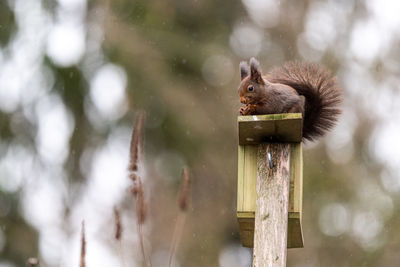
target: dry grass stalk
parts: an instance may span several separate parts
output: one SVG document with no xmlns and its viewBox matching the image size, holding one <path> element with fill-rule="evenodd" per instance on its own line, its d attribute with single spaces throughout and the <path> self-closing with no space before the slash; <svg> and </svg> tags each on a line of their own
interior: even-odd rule
<svg viewBox="0 0 400 267">
<path fill-rule="evenodd" d="M 177 218 L 173 235 L 171 243 L 169 258 L 169 267 L 170 267 L 175 254 L 176 248 L 177 248 L 181 238 L 186 219 L 186 213 L 188 206 L 189 195 L 190 187 L 190 182 L 189 169 L 185 166 L 182 171 L 181 180 L 180 190 L 178 199 L 178 203 L 180 211 Z"/>
<path fill-rule="evenodd" d="M 137 196 L 136 198 L 137 202 L 137 206 L 136 210 L 137 220 L 139 224 L 143 224 L 145 222 L 147 215 L 147 206 L 145 202 L 144 192 L 143 185 L 140 178 L 139 178 L 137 182 Z"/>
<path fill-rule="evenodd" d="M 189 171 L 187 167 L 184 167 L 182 171 L 180 189 L 178 202 L 180 210 L 182 211 L 186 211 L 188 206 L 188 199 L 189 195 L 190 183 Z"/>
<path fill-rule="evenodd" d="M 134 172 L 137 171 L 138 167 L 139 153 L 142 146 L 142 142 L 143 140 L 142 135 L 143 127 L 145 119 L 145 115 L 146 115 L 144 111 L 140 111 L 137 115 L 134 128 L 132 134 L 130 146 L 130 160 L 128 168 L 130 180 L 131 178 L 134 182 L 135 181 L 137 177 Z"/>
<path fill-rule="evenodd" d="M 142 255 L 142 260 L 144 264 L 144 266 L 151 266 L 151 261 L 147 259 L 147 258 L 144 246 L 144 239 L 142 227 L 142 224 L 139 224 L 138 222 L 137 226 L 139 239 Z"/>
<path fill-rule="evenodd" d="M 117 207 L 114 207 L 113 212 L 114 210 L 114 214 L 115 232 L 115 236 L 114 234 L 115 239 L 118 243 L 118 249 L 120 257 L 121 262 L 124 267 L 126 266 L 124 258 L 124 255 L 122 247 L 122 234 L 123 230 L 122 223 L 121 219 L 120 212 Z"/>
<path fill-rule="evenodd" d="M 85 230 L 85 225 L 84 221 L 82 221 L 81 236 L 81 252 L 80 263 L 80 267 L 84 267 L 86 266 L 85 262 L 86 252 L 86 247 Z"/>
<path fill-rule="evenodd" d="M 129 171 L 129 177 L 134 183 L 137 179 L 137 174 L 135 172 L 131 171 Z"/>
<path fill-rule="evenodd" d="M 138 184 L 139 183 L 135 182 L 134 183 L 130 188 L 130 192 L 133 196 L 136 200 L 136 198 L 138 193 Z"/>
<path fill-rule="evenodd" d="M 119 241 L 121 240 L 122 234 L 122 227 L 121 218 L 119 210 L 115 207 L 114 206 L 114 211 L 115 229 L 115 239 Z"/>
<path fill-rule="evenodd" d="M 143 261 L 145 266 L 151 266 L 151 259 L 147 258 L 144 246 L 144 238 L 142 229 L 142 225 L 145 223 L 147 215 L 147 206 L 145 202 L 145 199 L 143 185 L 141 180 L 139 176 L 135 182 L 134 180 L 134 183 L 131 188 L 131 192 L 134 197 L 136 201 L 136 208 L 137 226 L 139 239 L 142 255 Z"/>
<path fill-rule="evenodd" d="M 27 266 L 29 267 L 33 267 L 38 265 L 39 264 L 39 260 L 37 258 L 31 257 L 33 258 L 29 258 L 27 261 Z"/>
<path fill-rule="evenodd" d="M 130 189 L 131 194 L 132 194 L 136 201 L 136 209 L 137 225 L 138 233 L 143 260 L 145 266 L 151 266 L 151 258 L 147 259 L 144 247 L 144 239 L 143 235 L 142 226 L 145 222 L 147 215 L 147 206 L 145 200 L 143 186 L 142 182 L 140 178 L 137 174 L 138 167 L 139 161 L 139 155 L 142 149 L 143 143 L 143 130 L 146 113 L 142 111 L 137 114 L 137 115 L 135 124 L 131 139 L 130 148 L 130 156 L 128 169 L 129 177 L 133 183 Z"/>
<path fill-rule="evenodd" d="M 186 212 L 180 211 L 180 212 L 178 215 L 175 225 L 173 236 L 172 238 L 170 251 L 169 258 L 169 262 L 168 266 L 170 267 L 172 263 L 172 261 L 175 255 L 175 253 L 181 238 L 186 219 Z"/>
</svg>

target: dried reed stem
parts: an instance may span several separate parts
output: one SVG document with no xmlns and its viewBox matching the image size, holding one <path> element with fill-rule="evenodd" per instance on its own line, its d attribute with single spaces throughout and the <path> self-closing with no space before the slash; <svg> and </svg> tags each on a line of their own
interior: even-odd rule
<svg viewBox="0 0 400 267">
<path fill-rule="evenodd" d="M 179 196 L 178 202 L 180 210 L 182 211 L 186 211 L 188 206 L 189 191 L 190 187 L 190 182 L 189 171 L 188 167 L 184 167 L 182 170 L 181 181 Z"/>
<path fill-rule="evenodd" d="M 130 192 L 136 200 L 138 192 L 138 184 L 135 180 L 134 184 L 130 187 Z"/>
<path fill-rule="evenodd" d="M 114 212 L 115 230 L 115 239 L 119 241 L 121 240 L 122 234 L 122 227 L 120 213 L 116 206 L 115 208 L 114 206 Z"/>
<path fill-rule="evenodd" d="M 189 170 L 186 166 L 182 170 L 180 190 L 178 200 L 178 204 L 180 211 L 177 218 L 173 235 L 171 243 L 169 258 L 169 267 L 171 266 L 174 256 L 182 235 L 186 219 L 186 213 L 188 206 L 189 195 L 190 187 L 190 181 Z"/>
<path fill-rule="evenodd" d="M 134 181 L 135 181 L 137 177 L 135 173 L 133 172 L 137 171 L 138 167 L 139 154 L 140 150 L 142 147 L 142 142 L 143 140 L 142 135 L 143 127 L 145 119 L 145 115 L 146 115 L 144 111 L 140 111 L 137 115 L 134 128 L 132 134 L 130 146 L 130 160 L 128 168 L 129 173 L 129 177 Z"/>
<path fill-rule="evenodd" d="M 80 267 L 84 267 L 86 266 L 85 261 L 86 251 L 86 247 L 85 230 L 85 225 L 84 221 L 82 221 L 81 236 L 81 252 L 80 263 Z"/>
<path fill-rule="evenodd" d="M 140 178 L 138 178 L 137 185 L 137 191 L 136 202 L 137 206 L 136 211 L 137 219 L 139 224 L 143 224 L 145 222 L 147 215 L 147 206 L 145 202 L 144 192 L 143 187 L 143 185 Z"/>
<path fill-rule="evenodd" d="M 114 206 L 114 214 L 115 232 L 115 239 L 118 243 L 118 249 L 121 262 L 124 267 L 126 266 L 123 252 L 122 243 L 122 231 L 123 231 L 120 213 L 116 206 L 115 208 Z"/>
<path fill-rule="evenodd" d="M 143 143 L 143 130 L 146 113 L 143 111 L 137 113 L 137 115 L 133 132 L 132 133 L 130 147 L 130 157 L 128 169 L 129 174 L 129 178 L 132 180 L 133 184 L 130 189 L 131 194 L 132 194 L 136 201 L 136 208 L 137 226 L 140 245 L 142 253 L 143 261 L 145 266 L 151 266 L 151 258 L 147 259 L 144 246 L 144 239 L 143 235 L 142 226 L 145 222 L 147 215 L 147 206 L 145 200 L 143 186 L 142 182 L 140 178 L 137 174 L 139 159 L 139 155 L 142 149 Z"/>
<path fill-rule="evenodd" d="M 177 218 L 175 225 L 173 236 L 171 243 L 171 246 L 169 256 L 169 262 L 168 266 L 170 267 L 172 263 L 174 256 L 182 235 L 186 219 L 186 212 L 180 211 Z"/>
<path fill-rule="evenodd" d="M 149 266 L 151 267 L 152 263 L 151 265 L 150 255 L 148 260 L 148 258 L 147 258 L 144 246 L 144 239 L 142 227 L 142 223 L 141 225 L 138 221 L 137 223 L 137 226 L 139 238 L 139 241 L 141 249 L 142 255 L 142 260 L 145 266 Z"/>
<path fill-rule="evenodd" d="M 138 177 L 131 189 L 131 193 L 132 193 L 136 200 L 136 208 L 137 226 L 139 239 L 142 255 L 143 261 L 145 266 L 151 266 L 151 257 L 147 258 L 144 246 L 144 238 L 142 229 L 142 225 L 145 223 L 147 215 L 147 206 L 145 202 L 145 199 L 143 185 L 141 180 L 140 177 Z"/>
</svg>

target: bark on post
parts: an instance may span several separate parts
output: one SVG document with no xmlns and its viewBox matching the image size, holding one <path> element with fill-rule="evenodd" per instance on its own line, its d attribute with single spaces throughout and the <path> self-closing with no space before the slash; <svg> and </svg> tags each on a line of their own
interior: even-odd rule
<svg viewBox="0 0 400 267">
<path fill-rule="evenodd" d="M 254 244 L 253 257 L 253 267 L 281 267 L 286 266 L 287 238 L 288 210 L 290 175 L 290 143 L 266 143 L 259 145 L 257 159 L 257 176 L 255 222 Z M 271 152 L 274 168 L 270 169 L 267 155 L 267 151 Z"/>
</svg>

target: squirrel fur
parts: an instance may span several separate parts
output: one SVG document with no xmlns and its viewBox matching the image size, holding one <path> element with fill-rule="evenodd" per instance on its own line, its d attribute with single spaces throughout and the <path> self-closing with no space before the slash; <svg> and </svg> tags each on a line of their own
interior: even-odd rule
<svg viewBox="0 0 400 267">
<path fill-rule="evenodd" d="M 241 115 L 254 115 L 284 113 L 302 113 L 303 117 L 303 138 L 312 141 L 322 136 L 335 125 L 341 112 L 339 106 L 342 101 L 342 92 L 336 80 L 327 70 L 315 63 L 301 62 L 288 62 L 282 67 L 274 69 L 264 76 L 262 74 L 259 62 L 254 58 L 250 58 L 250 66 L 245 62 L 240 63 L 241 82 L 238 90 L 241 103 L 246 104 L 239 111 Z"/>
</svg>

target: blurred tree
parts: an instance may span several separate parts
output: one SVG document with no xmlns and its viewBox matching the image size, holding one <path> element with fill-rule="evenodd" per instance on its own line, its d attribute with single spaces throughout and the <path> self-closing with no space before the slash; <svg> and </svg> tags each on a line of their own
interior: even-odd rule
<svg viewBox="0 0 400 267">
<path fill-rule="evenodd" d="M 259 59 L 264 70 L 292 59 L 319 61 L 337 73 L 345 94 L 344 112 L 337 129 L 318 144 L 305 144 L 304 224 L 305 248 L 288 251 L 288 266 L 395 266 L 399 261 L 398 206 L 400 186 L 396 153 L 399 116 L 399 21 L 395 1 L 260 1 L 256 0 L 230 1 L 131 0 L 75 1 L 35 1 L 12 0 L 0 2 L 0 265 L 22 266 L 29 256 L 39 256 L 43 266 L 70 266 L 78 261 L 77 249 L 80 221 L 86 216 L 88 255 L 99 255 L 87 260 L 88 265 L 118 265 L 118 258 L 112 243 L 110 225 L 113 204 L 124 206 L 122 222 L 126 224 L 126 250 L 137 252 L 131 200 L 126 196 L 127 183 L 125 174 L 130 132 L 137 110 L 147 111 L 145 154 L 143 173 L 150 205 L 150 221 L 147 228 L 154 266 L 164 266 L 177 210 L 176 198 L 181 168 L 186 163 L 193 171 L 192 203 L 177 256 L 180 266 L 250 266 L 250 250 L 240 247 L 235 213 L 237 136 L 236 119 L 239 102 L 236 90 L 239 81 L 238 62 L 254 55 Z M 130 253 L 126 257 L 129 264 L 141 259 Z"/>
<path fill-rule="evenodd" d="M 16 27 L 14 16 L 14 14 L 10 8 L 9 5 L 7 5 L 6 1 L 3 1 L 0 5 L 0 46 L 4 47 L 9 41 L 13 33 L 17 30 Z"/>
</svg>

